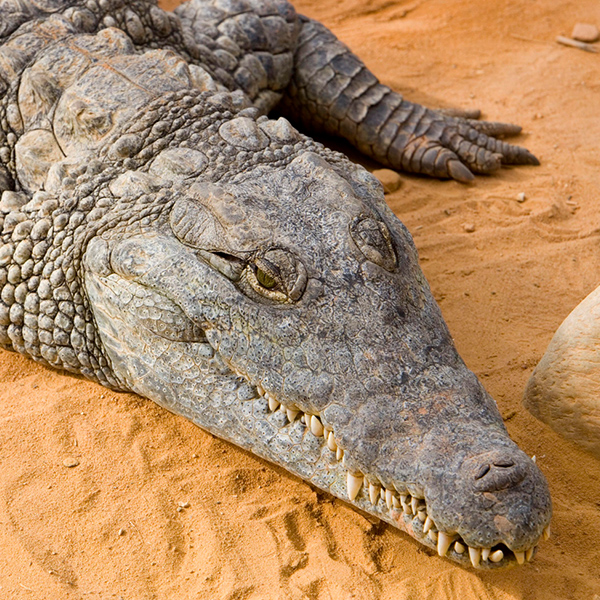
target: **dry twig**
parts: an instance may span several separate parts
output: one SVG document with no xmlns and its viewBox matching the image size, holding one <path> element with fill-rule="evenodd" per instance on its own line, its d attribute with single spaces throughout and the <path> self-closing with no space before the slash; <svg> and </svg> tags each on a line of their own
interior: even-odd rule
<svg viewBox="0 0 600 600">
<path fill-rule="evenodd" d="M 599 51 L 598 47 L 588 43 L 582 42 L 563 36 L 559 36 L 556 38 L 556 42 L 560 43 L 560 44 L 580 49 L 585 51 L 594 53 L 598 53 Z"/>
</svg>

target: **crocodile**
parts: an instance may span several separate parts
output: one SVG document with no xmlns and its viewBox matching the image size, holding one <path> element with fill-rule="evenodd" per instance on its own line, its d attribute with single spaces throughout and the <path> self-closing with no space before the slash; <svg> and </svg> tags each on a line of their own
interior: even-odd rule
<svg viewBox="0 0 600 600">
<path fill-rule="evenodd" d="M 393 168 L 467 182 L 477 173 L 491 173 L 504 164 L 537 164 L 533 154 L 498 138 L 519 132 L 517 126 L 440 113 L 409 102 L 383 84 L 325 26 L 297 14 L 285 0 L 190 0 L 170 14 L 143 0 L 2 0 L 0 10 L 0 345 L 51 367 L 78 374 L 115 390 L 136 392 L 212 433 L 281 466 L 309 483 L 402 530 L 437 553 L 464 565 L 493 569 L 530 561 L 549 530 L 551 503 L 547 483 L 534 461 L 510 439 L 494 400 L 460 358 L 420 267 L 412 237 L 386 204 L 380 183 L 365 169 L 300 132 L 289 121 L 346 138 L 364 153 Z M 266 116 L 277 107 L 278 119 Z"/>
</svg>

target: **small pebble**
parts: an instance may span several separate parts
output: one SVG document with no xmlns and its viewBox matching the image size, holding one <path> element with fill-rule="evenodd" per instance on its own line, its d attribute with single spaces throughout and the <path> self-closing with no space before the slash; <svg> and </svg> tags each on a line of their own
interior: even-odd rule
<svg viewBox="0 0 600 600">
<path fill-rule="evenodd" d="M 118 530 L 118 535 L 121 536 L 125 535 L 126 531 L 126 530 L 122 528 Z"/>
<path fill-rule="evenodd" d="M 475 231 L 475 225 L 471 223 L 464 223 L 463 226 L 464 231 L 468 233 L 471 233 Z"/>
<path fill-rule="evenodd" d="M 402 180 L 399 174 L 393 170 L 387 169 L 378 169 L 374 170 L 372 174 L 380 181 L 383 187 L 385 195 L 386 194 L 392 193 L 401 187 Z"/>
<path fill-rule="evenodd" d="M 190 504 L 190 503 L 186 501 L 187 502 L 181 502 L 179 503 L 179 507 L 184 508 L 189 508 Z"/>
<path fill-rule="evenodd" d="M 523 192 L 522 192 L 517 195 L 517 201 L 521 203 L 525 201 L 527 198 L 526 194 Z"/>
<path fill-rule="evenodd" d="M 593 24 L 583 23 L 577 23 L 574 27 L 571 36 L 574 39 L 583 42 L 590 43 L 594 43 L 600 39 L 600 32 L 597 26 Z"/>
<path fill-rule="evenodd" d="M 78 466 L 81 463 L 75 458 L 70 457 L 63 460 L 63 465 L 66 467 L 70 468 Z"/>
</svg>

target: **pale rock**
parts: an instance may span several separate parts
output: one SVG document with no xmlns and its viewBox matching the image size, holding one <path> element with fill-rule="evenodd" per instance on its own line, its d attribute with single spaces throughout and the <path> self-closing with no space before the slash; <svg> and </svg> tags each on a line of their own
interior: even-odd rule
<svg viewBox="0 0 600 600">
<path fill-rule="evenodd" d="M 534 415 L 564 437 L 574 442 L 600 460 L 600 286 L 586 297 L 570 314 L 555 333 L 544 355 L 534 371 L 527 385 L 523 401 L 526 408 Z"/>
<path fill-rule="evenodd" d="M 402 181 L 400 175 L 396 172 L 390 169 L 377 169 L 371 173 L 379 180 L 382 185 L 384 190 L 384 194 L 389 194 L 395 191 L 400 188 Z"/>
<path fill-rule="evenodd" d="M 600 39 L 600 31 L 596 25 L 587 23 L 577 23 L 574 27 L 572 32 L 571 37 L 576 40 L 587 43 L 594 43 Z"/>
</svg>

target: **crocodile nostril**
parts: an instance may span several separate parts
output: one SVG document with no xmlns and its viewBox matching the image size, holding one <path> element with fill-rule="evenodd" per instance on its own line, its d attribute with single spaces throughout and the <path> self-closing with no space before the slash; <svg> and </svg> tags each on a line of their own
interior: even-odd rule
<svg viewBox="0 0 600 600">
<path fill-rule="evenodd" d="M 507 489 L 517 485 L 527 476 L 530 460 L 524 455 L 509 451 L 496 451 L 487 452 L 473 456 L 462 464 L 464 471 L 474 489 L 481 492 L 494 492 Z"/>
<path fill-rule="evenodd" d="M 475 474 L 475 479 L 478 480 L 485 476 L 490 470 L 491 468 L 489 464 L 485 464 L 480 467 L 479 471 Z"/>
<path fill-rule="evenodd" d="M 474 471 L 475 488 L 480 491 L 497 491 L 511 487 L 521 482 L 525 476 L 526 472 L 522 465 L 509 460 L 492 460 L 481 465 Z"/>
</svg>

